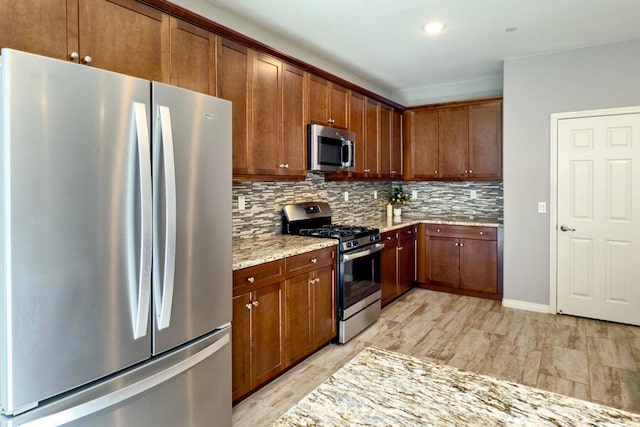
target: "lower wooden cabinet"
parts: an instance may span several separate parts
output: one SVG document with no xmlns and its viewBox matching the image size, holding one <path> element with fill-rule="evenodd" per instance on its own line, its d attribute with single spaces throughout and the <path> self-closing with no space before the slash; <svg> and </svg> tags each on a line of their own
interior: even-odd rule
<svg viewBox="0 0 640 427">
<path fill-rule="evenodd" d="M 332 264 L 314 271 L 287 279 L 285 286 L 285 323 L 287 356 L 286 361 L 287 365 L 295 363 L 335 337 L 336 333 L 335 277 L 335 268 Z"/>
<path fill-rule="evenodd" d="M 398 230 L 394 230 L 383 233 L 381 237 L 385 246 L 381 253 L 381 289 L 382 293 L 381 304 L 385 306 L 412 287 L 416 278 L 416 246 L 417 226 L 410 226 Z"/>
<path fill-rule="evenodd" d="M 336 337 L 336 249 L 332 247 L 309 252 L 285 259 L 271 262 L 235 271 L 234 276 L 233 316 L 232 325 L 232 399 L 237 401 L 279 374 L 285 369 Z"/>
<path fill-rule="evenodd" d="M 418 273 L 418 281 L 422 287 L 430 289 L 454 292 L 474 296 L 496 299 L 502 299 L 502 277 L 501 273 L 502 245 L 502 230 L 494 227 L 485 227 L 420 224 L 418 251 L 419 264 Z"/>
</svg>

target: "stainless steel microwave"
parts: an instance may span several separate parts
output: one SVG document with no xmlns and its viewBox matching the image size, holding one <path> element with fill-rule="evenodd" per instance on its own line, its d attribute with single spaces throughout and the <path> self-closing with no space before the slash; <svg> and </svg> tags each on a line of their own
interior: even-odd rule
<svg viewBox="0 0 640 427">
<path fill-rule="evenodd" d="M 355 133 L 344 130 L 335 129 L 316 124 L 308 125 L 308 171 L 336 172 L 349 171 L 355 167 Z"/>
</svg>

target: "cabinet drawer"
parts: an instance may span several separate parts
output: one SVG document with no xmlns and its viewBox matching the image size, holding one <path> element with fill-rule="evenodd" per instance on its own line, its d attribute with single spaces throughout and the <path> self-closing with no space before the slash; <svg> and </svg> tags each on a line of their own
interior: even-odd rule
<svg viewBox="0 0 640 427">
<path fill-rule="evenodd" d="M 259 288 L 264 286 L 284 280 L 285 275 L 284 260 L 278 260 L 234 271 L 233 278 L 233 295 L 236 296 Z"/>
<path fill-rule="evenodd" d="M 411 227 L 406 227 L 400 230 L 399 231 L 399 238 L 401 239 L 412 238 L 416 237 L 417 231 L 417 227 L 415 226 L 409 226 Z"/>
<path fill-rule="evenodd" d="M 497 240 L 497 229 L 494 227 L 466 226 L 428 224 L 426 228 L 426 236 L 436 236 L 458 238 L 462 238 L 486 240 Z"/>
<path fill-rule="evenodd" d="M 390 230 L 392 231 L 388 231 L 381 234 L 381 240 L 383 243 L 388 242 L 390 242 L 397 239 L 399 235 L 397 230 Z"/>
<path fill-rule="evenodd" d="M 294 256 L 286 259 L 286 272 L 287 276 L 290 276 L 318 269 L 318 268 L 335 263 L 335 248 L 327 248 L 313 251 Z"/>
</svg>

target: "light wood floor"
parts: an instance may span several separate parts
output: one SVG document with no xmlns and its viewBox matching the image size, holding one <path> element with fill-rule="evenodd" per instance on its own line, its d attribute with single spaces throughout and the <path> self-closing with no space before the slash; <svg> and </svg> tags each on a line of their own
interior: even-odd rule
<svg viewBox="0 0 640 427">
<path fill-rule="evenodd" d="M 233 410 L 233 426 L 263 426 L 268 425 L 320 384 L 366 346 L 374 346 L 471 371 L 528 385 L 630 411 L 640 413 L 640 328 L 570 316 L 546 314 L 503 308 L 500 302 L 418 289 L 414 289 L 384 309 L 378 322 L 345 345 L 331 344 L 235 406 Z"/>
</svg>

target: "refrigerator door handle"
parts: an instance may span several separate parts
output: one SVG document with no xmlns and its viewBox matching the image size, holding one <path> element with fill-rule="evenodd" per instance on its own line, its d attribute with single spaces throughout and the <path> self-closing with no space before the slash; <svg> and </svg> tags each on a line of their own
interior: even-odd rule
<svg viewBox="0 0 640 427">
<path fill-rule="evenodd" d="M 230 343 L 230 334 L 226 333 L 223 337 L 197 353 L 163 371 L 157 373 L 130 385 L 97 398 L 78 405 L 37 419 L 20 425 L 23 427 L 46 427 L 54 425 L 61 425 L 73 422 L 104 409 L 111 407 L 141 394 L 187 371 L 220 350 L 225 346 Z"/>
<path fill-rule="evenodd" d="M 157 121 L 159 125 L 155 133 L 155 142 L 162 152 L 162 168 L 164 172 L 164 207 L 165 212 L 164 243 L 164 254 L 160 254 L 159 221 L 155 221 L 154 253 L 158 260 L 163 259 L 162 278 L 159 266 L 154 269 L 154 301 L 156 312 L 158 330 L 167 329 L 170 325 L 174 286 L 176 231 L 176 193 L 175 162 L 170 107 L 159 106 Z M 155 197 L 156 206 L 154 210 L 155 216 L 159 214 L 160 206 L 157 205 L 159 197 Z M 159 191 L 159 178 L 156 182 L 156 191 Z"/>
<path fill-rule="evenodd" d="M 132 137 L 137 145 L 140 201 L 140 226 L 139 267 L 137 288 L 134 292 L 137 298 L 135 302 L 133 326 L 133 338 L 137 339 L 146 336 L 150 305 L 152 249 L 152 196 L 149 130 L 147 119 L 146 104 L 138 102 L 133 102 L 133 124 L 135 128 Z"/>
</svg>

